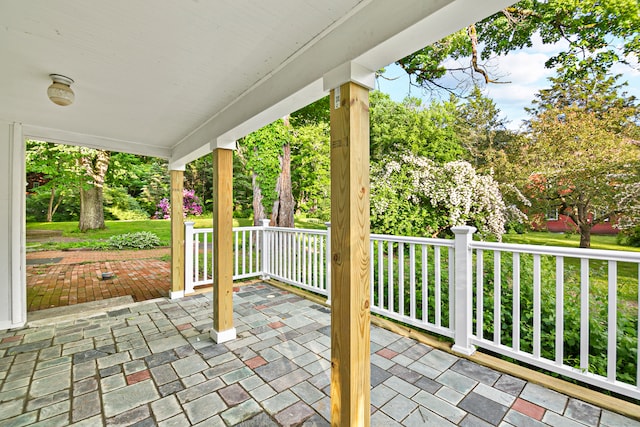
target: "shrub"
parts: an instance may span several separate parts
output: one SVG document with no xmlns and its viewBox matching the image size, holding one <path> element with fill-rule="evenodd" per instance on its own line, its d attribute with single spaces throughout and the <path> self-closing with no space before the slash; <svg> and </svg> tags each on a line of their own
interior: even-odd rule
<svg viewBox="0 0 640 427">
<path fill-rule="evenodd" d="M 198 216 L 202 214 L 203 208 L 198 197 L 195 195 L 195 191 L 184 189 L 183 192 L 183 212 L 184 216 L 191 215 Z M 163 198 L 157 205 L 157 210 L 152 218 L 156 219 L 169 219 L 171 214 L 171 208 L 169 199 Z"/>
<path fill-rule="evenodd" d="M 637 247 L 640 247 L 640 225 L 635 227 L 621 230 L 617 237 L 617 243 L 619 244 Z"/>
<path fill-rule="evenodd" d="M 136 232 L 132 233 L 127 233 L 110 237 L 108 244 L 110 248 L 121 249 L 146 249 L 156 247 L 160 245 L 160 240 L 158 236 L 151 232 Z"/>
<path fill-rule="evenodd" d="M 106 219 L 128 220 L 141 220 L 148 219 L 149 217 L 148 213 L 141 207 L 137 200 L 128 193 L 126 188 L 120 187 L 105 187 L 104 195 L 105 209 L 105 215 Z"/>
</svg>

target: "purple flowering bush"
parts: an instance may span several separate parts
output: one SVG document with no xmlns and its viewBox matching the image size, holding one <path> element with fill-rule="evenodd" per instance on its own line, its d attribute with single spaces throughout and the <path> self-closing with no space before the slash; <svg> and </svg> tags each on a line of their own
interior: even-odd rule
<svg viewBox="0 0 640 427">
<path fill-rule="evenodd" d="M 183 208 L 184 216 L 191 215 L 199 216 L 203 213 L 203 208 L 198 198 L 195 194 L 195 190 L 189 190 L 185 189 L 183 192 Z M 152 218 L 157 219 L 170 219 L 170 214 L 171 208 L 169 198 L 163 198 L 157 205 L 157 210 Z"/>
</svg>

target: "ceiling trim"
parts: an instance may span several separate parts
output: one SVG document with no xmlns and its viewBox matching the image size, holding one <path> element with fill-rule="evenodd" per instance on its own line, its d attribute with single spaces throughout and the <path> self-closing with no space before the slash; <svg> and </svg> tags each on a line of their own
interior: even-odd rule
<svg viewBox="0 0 640 427">
<path fill-rule="evenodd" d="M 171 155 L 171 150 L 155 146 L 141 144 L 136 142 L 113 139 L 99 136 L 91 135 L 50 128 L 25 124 L 23 127 L 23 132 L 25 139 L 30 139 L 77 146 L 82 146 L 102 150 L 121 152 L 169 159 Z"/>
</svg>

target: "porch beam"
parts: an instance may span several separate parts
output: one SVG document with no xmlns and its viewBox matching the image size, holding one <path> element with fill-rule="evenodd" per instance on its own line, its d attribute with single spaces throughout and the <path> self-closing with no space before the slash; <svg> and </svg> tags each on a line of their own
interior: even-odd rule
<svg viewBox="0 0 640 427">
<path fill-rule="evenodd" d="M 331 170 L 331 363 L 331 425 L 336 426 L 368 426 L 370 422 L 370 308 L 369 261 L 370 257 L 369 172 L 369 89 L 351 81 L 331 90 L 330 100 Z"/>
<path fill-rule="evenodd" d="M 233 224 L 232 213 L 233 204 L 232 195 L 233 161 L 233 151 L 229 149 L 218 148 L 213 150 L 213 186 L 214 196 L 213 219 L 213 328 L 210 335 L 216 343 L 220 343 L 236 339 L 236 330 L 233 324 L 233 257 L 232 228 Z"/>
<path fill-rule="evenodd" d="M 183 204 L 184 170 L 170 170 L 170 179 L 171 191 L 170 195 L 171 211 L 171 285 L 170 298 L 172 299 L 184 297 L 185 287 L 184 258 L 185 249 L 184 245 L 185 239 L 185 231 L 183 221 L 184 213 Z"/>
</svg>

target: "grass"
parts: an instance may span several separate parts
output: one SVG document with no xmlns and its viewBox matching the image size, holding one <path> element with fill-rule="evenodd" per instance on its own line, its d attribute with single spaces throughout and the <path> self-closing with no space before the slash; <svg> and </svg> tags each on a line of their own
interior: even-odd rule
<svg viewBox="0 0 640 427">
<path fill-rule="evenodd" d="M 580 235 L 571 233 L 532 232 L 528 232 L 523 234 L 507 234 L 503 235 L 503 242 L 508 243 L 569 247 L 579 247 Z M 616 242 L 616 236 L 604 235 L 591 235 L 591 249 L 614 250 L 620 250 L 640 252 L 640 248 L 636 247 L 621 245 Z"/>
<path fill-rule="evenodd" d="M 106 228 L 102 230 L 92 230 L 84 233 L 79 231 L 77 221 L 63 222 L 31 222 L 26 224 L 27 231 L 32 230 L 53 230 L 62 231 L 62 237 L 67 238 L 72 241 L 31 242 L 27 242 L 27 250 L 31 251 L 54 250 L 61 250 L 75 248 L 82 248 L 103 249 L 106 242 L 111 236 L 141 231 L 146 231 L 154 233 L 159 237 L 162 246 L 169 246 L 171 237 L 170 220 L 139 220 L 137 221 L 105 221 Z M 326 229 L 324 222 L 316 219 L 296 218 L 295 223 L 297 228 Z M 195 222 L 195 228 L 210 228 L 212 224 L 212 216 L 203 216 L 188 219 Z M 249 218 L 233 219 L 233 227 L 244 227 L 253 225 L 253 220 Z"/>
</svg>

